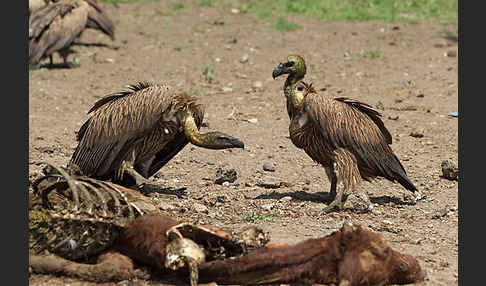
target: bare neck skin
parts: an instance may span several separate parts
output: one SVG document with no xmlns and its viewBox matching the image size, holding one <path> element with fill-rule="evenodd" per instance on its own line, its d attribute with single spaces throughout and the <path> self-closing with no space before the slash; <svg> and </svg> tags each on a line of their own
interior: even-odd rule
<svg viewBox="0 0 486 286">
<path fill-rule="evenodd" d="M 288 103 L 295 107 L 299 105 L 301 102 L 303 98 L 302 94 L 298 94 L 298 96 L 295 92 L 295 86 L 298 82 L 304 78 L 304 75 L 300 75 L 292 73 L 290 74 L 289 74 L 284 84 L 284 93 Z"/>
</svg>

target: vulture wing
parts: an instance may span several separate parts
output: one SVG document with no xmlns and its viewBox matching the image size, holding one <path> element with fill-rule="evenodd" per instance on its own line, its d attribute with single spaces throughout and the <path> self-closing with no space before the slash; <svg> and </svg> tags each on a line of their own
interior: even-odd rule
<svg viewBox="0 0 486 286">
<path fill-rule="evenodd" d="M 183 131 L 181 131 L 177 134 L 176 134 L 173 140 L 168 142 L 162 150 L 157 153 L 149 169 L 148 173 L 148 177 L 150 177 L 156 173 L 164 166 L 177 154 L 189 143 L 189 141 Z M 194 115 L 195 122 L 199 130 L 203 121 L 204 115 L 204 110 L 200 108 L 195 109 L 196 113 Z"/>
<path fill-rule="evenodd" d="M 151 131 L 164 114 L 170 108 L 172 98 L 167 85 L 157 85 L 145 82 L 141 82 L 128 86 L 129 90 L 108 95 L 96 102 L 89 112 L 93 114 L 83 125 L 80 129 L 77 136 L 79 143 L 70 161 L 80 167 L 84 174 L 88 176 L 102 176 L 108 171 L 114 161 L 119 162 L 127 157 L 131 146 L 143 138 L 147 133 Z"/>
<path fill-rule="evenodd" d="M 314 93 L 309 93 L 304 100 L 304 107 L 311 121 L 318 127 L 321 132 L 323 143 L 334 148 L 344 148 L 352 152 L 358 161 L 360 169 L 386 178 L 393 181 L 397 180 L 408 189 L 416 189 L 408 178 L 402 165 L 389 146 L 392 142 L 392 138 L 380 118 L 380 113 L 373 109 L 367 104 L 354 100 L 346 98 L 332 98 Z"/>
<path fill-rule="evenodd" d="M 50 55 L 54 52 L 69 46 L 73 41 L 85 28 L 87 20 L 87 4 L 82 1 L 71 1 L 69 2 L 61 2 L 46 6 L 34 12 L 29 19 L 29 63 L 34 64 L 38 63 L 42 57 Z"/>
<path fill-rule="evenodd" d="M 88 20 L 86 26 L 89 28 L 100 30 L 111 38 L 111 40 L 115 40 L 115 27 L 112 21 L 107 15 L 99 6 L 96 0 L 84 0 L 89 4 L 88 13 Z"/>
</svg>

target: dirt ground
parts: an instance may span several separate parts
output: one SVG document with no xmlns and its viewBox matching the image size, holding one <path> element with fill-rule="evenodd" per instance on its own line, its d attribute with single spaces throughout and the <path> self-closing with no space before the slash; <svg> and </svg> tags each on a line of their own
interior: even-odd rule
<svg viewBox="0 0 486 286">
<path fill-rule="evenodd" d="M 245 149 L 214 151 L 189 145 L 156 175 L 154 180 L 176 190 L 183 189 L 188 193 L 184 198 L 161 199 L 161 206 L 178 218 L 198 223 L 239 228 L 256 223 L 271 233 L 272 240 L 295 243 L 310 238 L 321 237 L 339 229 L 344 221 L 358 223 L 383 235 L 396 250 L 415 255 L 428 274 L 428 280 L 419 285 L 458 285 L 458 183 L 441 178 L 441 162 L 445 160 L 458 161 L 458 120 L 447 115 L 458 110 L 458 75 L 457 42 L 452 35 L 457 35 L 457 25 L 443 25 L 427 23 L 326 23 L 304 17 L 293 18 L 302 28 L 295 31 L 280 31 L 270 28 L 267 22 L 258 20 L 245 13 L 232 13 L 230 8 L 191 6 L 176 11 L 167 1 L 119 4 L 101 4 L 116 24 L 116 41 L 112 42 L 103 34 L 90 30 L 83 33 L 82 43 L 102 43 L 108 46 L 75 46 L 76 54 L 68 59 L 79 61 L 81 67 L 69 69 L 41 69 L 29 72 L 29 175 L 31 179 L 39 176 L 44 162 L 66 166 L 76 145 L 74 134 L 88 117 L 86 113 L 97 99 L 109 93 L 125 90 L 125 85 L 144 80 L 165 83 L 194 94 L 207 104 L 204 131 L 219 130 L 241 138 L 245 143 Z M 361 184 L 375 205 L 371 212 L 361 213 L 349 210 L 324 215 L 318 213 L 325 205 L 322 199 L 329 190 L 330 184 L 323 169 L 292 144 L 288 137 L 288 119 L 282 90 L 284 78 L 272 79 L 271 74 L 274 67 L 289 54 L 299 54 L 305 57 L 308 66 L 306 79 L 329 95 L 351 97 L 381 108 L 385 125 L 393 136 L 392 147 L 404 166 L 410 178 L 425 195 L 425 199 L 411 205 L 410 193 L 399 185 L 383 180 Z M 93 285 L 76 279 L 33 274 L 29 279 L 31 285 Z M 236 169 L 238 178 L 234 183 L 220 185 L 212 183 L 218 168 Z M 119 285 L 163 285 L 173 283 L 157 276 L 149 281 L 123 282 Z M 263 165 L 272 165 L 275 171 L 264 171 Z M 366 51 L 375 51 L 376 58 L 366 56 Z M 206 67 L 211 73 L 202 74 Z M 424 136 L 410 136 L 414 132 Z"/>
</svg>

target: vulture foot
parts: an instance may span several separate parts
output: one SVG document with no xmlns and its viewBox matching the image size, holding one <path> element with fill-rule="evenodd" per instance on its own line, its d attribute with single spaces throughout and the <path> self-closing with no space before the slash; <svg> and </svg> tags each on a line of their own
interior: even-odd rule
<svg viewBox="0 0 486 286">
<path fill-rule="evenodd" d="M 336 195 L 333 201 L 326 207 L 321 210 L 321 214 L 325 214 L 335 210 L 335 209 L 338 211 L 342 209 L 343 209 L 344 204 L 343 199 L 343 189 L 339 187 Z"/>
</svg>

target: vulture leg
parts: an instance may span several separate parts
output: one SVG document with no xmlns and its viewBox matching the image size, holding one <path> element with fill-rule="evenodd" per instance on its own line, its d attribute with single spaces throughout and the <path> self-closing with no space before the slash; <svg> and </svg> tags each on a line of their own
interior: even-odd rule
<svg viewBox="0 0 486 286">
<path fill-rule="evenodd" d="M 331 183 L 331 186 L 329 194 L 330 199 L 333 200 L 336 196 L 337 181 L 337 177 L 335 173 L 334 169 L 331 165 L 331 167 L 325 167 L 326 174 L 328 178 Z"/>
<path fill-rule="evenodd" d="M 334 161 L 332 168 L 330 168 L 330 172 L 326 171 L 327 174 L 331 173 L 331 194 L 333 193 L 333 181 L 335 177 L 335 185 L 337 189 L 337 192 L 333 201 L 326 207 L 322 211 L 323 213 L 327 213 L 337 208 L 338 210 L 342 209 L 344 203 L 343 199 L 344 191 L 353 191 L 361 182 L 361 176 L 358 168 L 357 161 L 353 154 L 343 148 L 339 148 L 334 151 L 333 157 Z"/>
<path fill-rule="evenodd" d="M 156 192 L 161 195 L 173 196 L 174 195 L 178 196 L 186 194 L 184 192 L 175 191 L 168 189 L 166 189 L 163 185 L 157 184 L 144 177 L 139 173 L 131 166 L 124 166 L 123 171 L 124 175 L 130 176 L 135 182 L 136 187 L 141 193 L 146 194 Z"/>
</svg>

